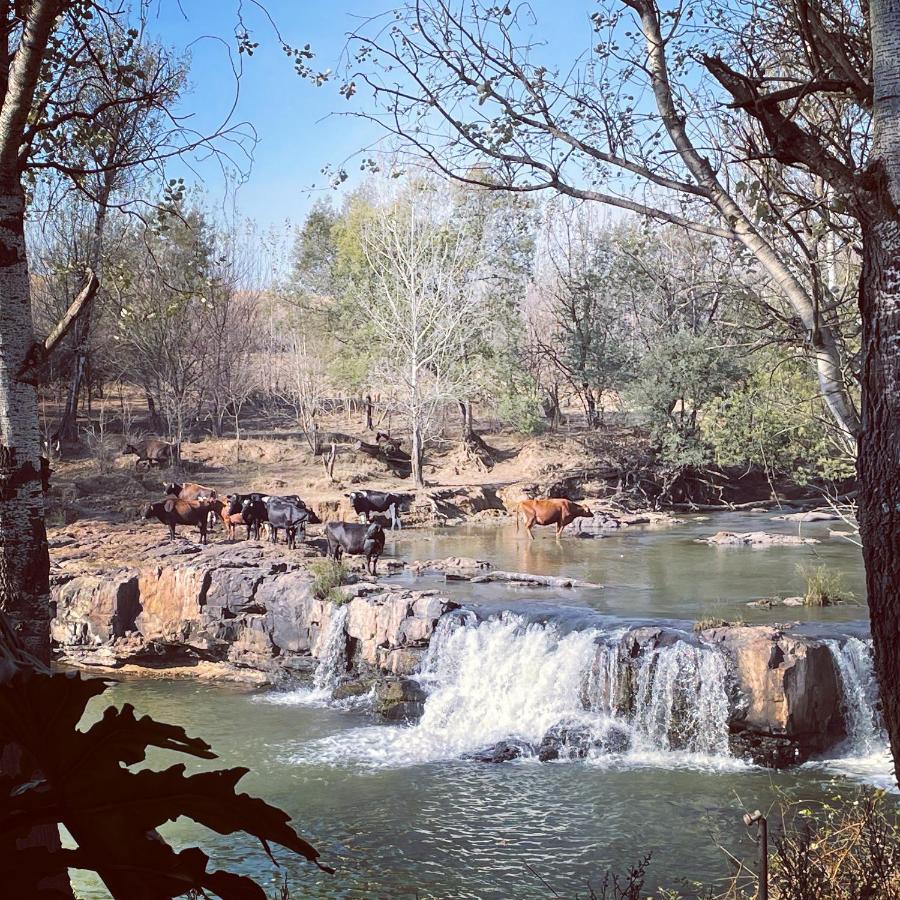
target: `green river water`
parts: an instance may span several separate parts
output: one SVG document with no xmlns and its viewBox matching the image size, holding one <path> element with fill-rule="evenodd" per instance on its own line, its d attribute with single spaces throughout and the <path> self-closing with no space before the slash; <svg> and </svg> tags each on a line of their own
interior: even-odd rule
<svg viewBox="0 0 900 900">
<path fill-rule="evenodd" d="M 886 752 L 882 746 L 862 758 L 825 761 L 782 772 L 767 771 L 724 756 L 646 752 L 572 762 L 481 764 L 458 759 L 453 750 L 466 736 L 376 724 L 363 708 L 335 708 L 304 689 L 288 693 L 181 681 L 152 680 L 118 683 L 91 710 L 96 716 L 106 702 L 134 704 L 138 712 L 179 724 L 210 742 L 221 757 L 213 764 L 250 766 L 242 787 L 291 812 L 299 829 L 337 870 L 333 877 L 275 850 L 282 868 L 276 871 L 257 844 L 216 835 L 181 820 L 163 829 L 176 844 L 199 843 L 218 864 L 252 875 L 273 891 L 284 873 L 296 897 L 395 897 L 524 898 L 585 896 L 608 868 L 621 872 L 644 855 L 652 853 L 647 886 L 683 887 L 688 880 L 715 881 L 730 871 L 715 836 L 738 856 L 751 858 L 756 848 L 739 820 L 744 810 L 767 807 L 781 790 L 811 800 L 836 794 L 849 795 L 870 783 L 889 784 Z M 861 599 L 864 593 L 860 555 L 851 544 L 828 537 L 828 523 L 801 526 L 805 536 L 822 538 L 821 544 L 795 548 L 714 548 L 694 543 L 695 537 L 722 529 L 797 531 L 796 523 L 772 522 L 768 513 L 696 518 L 672 529 L 631 528 L 600 540 L 563 539 L 558 545 L 547 533 L 531 544 L 511 527 L 469 527 L 446 531 L 409 531 L 389 540 L 389 553 L 413 560 L 462 555 L 489 559 L 499 568 L 574 576 L 605 585 L 601 590 L 532 590 L 418 579 L 418 585 L 436 584 L 485 614 L 508 608 L 555 625 L 551 636 L 535 650 L 534 691 L 548 690 L 547 705 L 554 703 L 553 688 L 540 687 L 543 668 L 555 663 L 569 633 L 583 629 L 592 617 L 610 629 L 623 620 L 682 622 L 708 616 L 755 621 L 803 621 L 827 634 L 865 634 L 865 605 L 845 605 L 822 610 L 748 608 L 748 599 L 801 592 L 798 564 L 826 564 L 843 570 L 849 588 Z M 456 704 L 502 709 L 506 699 L 490 695 L 497 685 L 474 677 L 472 685 L 460 684 Z M 100 884 L 79 872 L 75 885 L 80 898 L 106 897 Z M 465 730 L 478 716 L 447 719 L 449 729 Z M 177 761 L 159 751 L 148 759 L 153 767 Z M 505 660 L 509 645 L 497 645 L 498 666 Z M 188 762 L 189 768 L 212 767 L 213 763 Z M 523 666 L 531 651 L 522 644 Z"/>
</svg>

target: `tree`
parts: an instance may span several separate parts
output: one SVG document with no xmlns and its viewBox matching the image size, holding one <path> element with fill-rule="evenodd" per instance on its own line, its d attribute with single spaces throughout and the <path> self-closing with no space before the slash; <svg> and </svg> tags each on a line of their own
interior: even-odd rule
<svg viewBox="0 0 900 900">
<path fill-rule="evenodd" d="M 483 295 L 471 281 L 470 254 L 464 239 L 448 217 L 449 210 L 429 186 L 413 186 L 410 190 L 379 210 L 380 215 L 369 223 L 362 233 L 362 249 L 368 270 L 364 293 L 357 296 L 358 309 L 367 318 L 379 342 L 378 357 L 372 377 L 376 383 L 393 385 L 396 401 L 405 417 L 410 438 L 412 474 L 416 487 L 424 487 L 423 465 L 425 444 L 437 428 L 442 404 L 461 397 L 470 378 L 466 352 L 479 327 Z"/>
<path fill-rule="evenodd" d="M 729 241 L 745 247 L 797 316 L 809 338 L 807 349 L 830 409 L 849 442 L 857 430 L 858 416 L 848 392 L 839 339 L 830 316 L 809 285 L 807 274 L 775 251 L 783 235 L 791 232 L 760 221 L 735 188 L 742 183 L 743 161 L 726 153 L 731 140 L 716 115 L 709 116 L 706 90 L 697 90 L 694 60 L 711 37 L 731 36 L 727 14 L 716 8 L 710 18 L 721 25 L 694 28 L 694 7 L 689 2 L 662 16 L 650 0 L 614 2 L 590 16 L 599 37 L 589 64 L 554 68 L 533 58 L 538 47 L 524 35 L 529 8 L 500 5 L 483 8 L 442 0 L 410 0 L 388 28 L 359 29 L 352 38 L 354 69 L 348 70 L 341 93 L 353 98 L 361 82 L 372 90 L 376 111 L 358 113 L 377 120 L 414 155 L 458 181 L 473 182 L 472 171 L 488 169 L 493 188 L 530 193 L 546 189 L 584 200 L 600 202 Z M 649 91 L 654 107 L 634 99 Z M 675 59 L 677 80 L 669 70 L 669 54 Z M 638 30 L 629 32 L 631 12 L 637 20 Z"/>
<path fill-rule="evenodd" d="M 900 485 L 896 459 L 900 431 L 900 159 L 900 8 L 890 1 L 826 3 L 813 0 L 703 9 L 688 3 L 663 11 L 654 0 L 623 0 L 591 15 L 599 37 L 589 71 L 576 71 L 570 79 L 534 61 L 511 6 L 460 9 L 448 0 L 417 0 L 400 12 L 393 25 L 375 35 L 362 30 L 356 38 L 358 72 L 351 72 L 342 92 L 351 97 L 359 80 L 373 89 L 386 128 L 453 178 L 464 178 L 474 164 L 491 164 L 508 190 L 550 189 L 609 204 L 739 243 L 750 252 L 802 324 L 825 403 L 847 436 L 858 435 L 859 509 L 876 664 L 897 774 L 900 769 Z M 805 192 L 821 226 L 836 236 L 855 231 L 861 238 L 862 408 L 860 421 L 851 398 L 830 302 L 814 251 L 807 255 L 802 269 L 777 251 L 779 234 L 796 241 L 788 214 Z M 747 172 L 768 177 L 743 191 Z M 667 192 L 682 204 L 674 209 L 657 199 Z M 635 100 L 642 87 L 649 90 L 653 106 Z M 694 216 L 698 203 L 706 207 L 707 217 Z M 801 183 L 803 191 L 781 189 Z"/>
<path fill-rule="evenodd" d="M 535 327 L 532 332 L 538 351 L 545 356 L 581 401 L 589 429 L 597 427 L 601 421 L 603 393 L 610 389 L 623 387 L 633 363 L 626 318 L 621 307 L 620 283 L 616 277 L 619 260 L 616 248 L 616 234 L 609 229 L 598 233 L 590 219 L 577 210 L 563 209 L 553 216 L 547 239 L 544 277 L 538 281 L 549 328 Z"/>
</svg>

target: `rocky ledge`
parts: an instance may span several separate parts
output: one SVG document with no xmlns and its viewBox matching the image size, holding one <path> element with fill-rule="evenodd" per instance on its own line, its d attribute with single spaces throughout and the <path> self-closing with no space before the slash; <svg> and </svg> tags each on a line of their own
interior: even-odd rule
<svg viewBox="0 0 900 900">
<path fill-rule="evenodd" d="M 139 666 L 181 674 L 196 666 L 205 672 L 212 663 L 218 675 L 274 682 L 310 671 L 323 651 L 331 619 L 341 607 L 313 595 L 313 578 L 300 558 L 292 562 L 262 544 L 212 545 L 198 551 L 195 545 L 180 541 L 158 548 L 156 560 L 102 574 L 90 572 L 56 573 L 53 594 L 56 607 L 52 636 L 60 661 L 72 665 L 113 669 Z M 343 654 L 348 672 L 358 676 L 369 673 L 404 675 L 415 671 L 439 617 L 457 605 L 431 591 L 417 591 L 364 582 L 349 586 L 346 595 L 345 646 Z"/>
</svg>

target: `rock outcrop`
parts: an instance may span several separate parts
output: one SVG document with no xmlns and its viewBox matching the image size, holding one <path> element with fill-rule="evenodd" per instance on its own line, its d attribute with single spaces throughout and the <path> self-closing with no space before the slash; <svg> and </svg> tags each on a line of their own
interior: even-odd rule
<svg viewBox="0 0 900 900">
<path fill-rule="evenodd" d="M 700 632 L 701 639 L 721 648 L 730 660 L 735 681 L 730 725 L 733 746 L 740 755 L 748 755 L 758 762 L 777 766 L 800 761 L 833 745 L 845 736 L 841 687 L 831 652 L 824 642 L 810 637 L 786 633 L 769 626 L 726 626 Z"/>
<path fill-rule="evenodd" d="M 312 595 L 312 577 L 300 562 L 288 562 L 262 545 L 246 544 L 238 546 L 219 545 L 180 557 L 163 557 L 158 563 L 101 575 L 86 573 L 59 578 L 53 593 L 57 612 L 52 624 L 52 636 L 61 659 L 67 663 L 116 668 L 125 665 L 183 665 L 205 661 L 263 672 L 271 680 L 310 670 L 309 659 L 319 656 L 321 640 L 337 607 Z M 347 661 L 354 674 L 370 672 L 403 675 L 414 673 L 440 615 L 457 605 L 431 591 L 417 591 L 367 584 L 348 590 L 346 623 Z"/>
</svg>

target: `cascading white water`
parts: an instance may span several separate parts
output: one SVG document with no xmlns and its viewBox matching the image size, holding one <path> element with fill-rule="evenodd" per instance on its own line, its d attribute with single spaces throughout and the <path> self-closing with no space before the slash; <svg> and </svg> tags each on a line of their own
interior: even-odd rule
<svg viewBox="0 0 900 900">
<path fill-rule="evenodd" d="M 652 750 L 681 750 L 718 756 L 728 756 L 728 721 L 727 668 L 724 655 L 711 649 L 693 646 L 679 640 L 673 646 L 658 649 L 643 655 L 638 670 L 633 723 L 638 738 Z"/>
<path fill-rule="evenodd" d="M 853 756 L 864 757 L 882 750 L 888 742 L 877 707 L 878 699 L 878 689 L 873 668 L 872 641 L 851 637 L 841 643 L 835 639 L 827 642 L 839 675 L 843 696 L 843 710 L 847 735 L 847 749 Z"/>
<path fill-rule="evenodd" d="M 445 618 L 439 623 L 421 667 L 420 680 L 429 691 L 421 719 L 414 726 L 398 728 L 369 727 L 312 749 L 319 758 L 384 765 L 403 765 L 458 757 L 509 741 L 520 741 L 536 750 L 549 735 L 555 735 L 561 759 L 570 756 L 568 749 L 578 744 L 576 755 L 595 760 L 635 758 L 638 763 L 699 759 L 719 765 L 735 763 L 728 753 L 727 660 L 719 650 L 678 641 L 671 646 L 647 651 L 635 660 L 629 659 L 620 642 L 624 629 L 608 634 L 594 628 L 563 633 L 554 623 L 530 623 L 521 616 L 509 613 L 480 622 L 469 612 Z"/>
<path fill-rule="evenodd" d="M 345 654 L 346 650 L 346 640 L 345 629 L 348 607 L 344 605 L 333 610 L 327 625 L 320 634 L 315 650 L 319 661 L 313 677 L 313 685 L 316 692 L 324 693 L 334 687 L 346 666 Z"/>
</svg>

